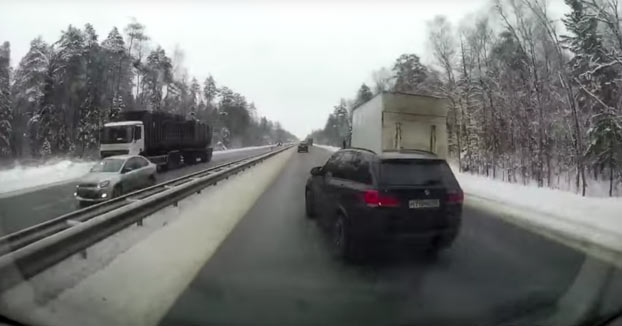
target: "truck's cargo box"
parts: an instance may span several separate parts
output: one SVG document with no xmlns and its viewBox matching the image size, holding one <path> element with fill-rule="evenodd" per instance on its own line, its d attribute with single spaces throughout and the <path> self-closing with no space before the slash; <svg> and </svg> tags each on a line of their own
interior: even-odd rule
<svg viewBox="0 0 622 326">
<path fill-rule="evenodd" d="M 137 111 L 125 111 L 120 113 L 118 120 L 123 121 L 142 121 L 145 129 L 145 155 L 163 155 L 173 150 L 194 149 L 206 148 L 210 145 L 211 139 L 211 131 L 208 125 L 199 121 L 187 120 L 182 116 L 161 112 Z"/>
<path fill-rule="evenodd" d="M 351 146 L 370 149 L 378 153 L 390 151 L 407 151 L 416 150 L 434 152 L 438 157 L 446 158 L 448 153 L 446 122 L 448 107 L 447 99 L 430 96 L 395 92 L 384 92 L 353 109 Z"/>
</svg>

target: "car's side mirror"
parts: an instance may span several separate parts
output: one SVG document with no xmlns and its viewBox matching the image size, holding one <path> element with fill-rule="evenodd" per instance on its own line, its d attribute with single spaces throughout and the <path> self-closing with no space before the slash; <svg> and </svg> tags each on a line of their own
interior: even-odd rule
<svg viewBox="0 0 622 326">
<path fill-rule="evenodd" d="M 310 172 L 312 176 L 320 176 L 324 174 L 323 168 L 320 166 L 316 167 L 313 167 Z"/>
<path fill-rule="evenodd" d="M 123 174 L 133 171 L 132 170 L 132 169 L 125 167 L 121 170 L 122 175 Z"/>
</svg>

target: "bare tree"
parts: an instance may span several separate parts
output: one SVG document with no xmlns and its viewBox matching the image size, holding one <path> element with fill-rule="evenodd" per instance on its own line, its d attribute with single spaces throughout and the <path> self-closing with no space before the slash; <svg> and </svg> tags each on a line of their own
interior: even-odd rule
<svg viewBox="0 0 622 326">
<path fill-rule="evenodd" d="M 572 117 L 574 128 L 574 140 L 575 157 L 577 169 L 576 188 L 579 189 L 579 179 L 581 179 L 582 185 L 582 195 L 585 196 L 586 190 L 586 185 L 583 158 L 583 143 L 581 125 L 579 117 L 575 94 L 568 67 L 567 61 L 564 57 L 562 46 L 558 35 L 551 19 L 548 17 L 546 3 L 536 0 L 522 0 L 525 5 L 530 9 L 539 23 L 538 25 L 543 28 L 547 37 L 553 46 L 554 52 L 557 58 L 557 65 L 555 69 L 559 78 L 561 87 L 563 88 L 566 94 L 568 108 L 572 113 Z"/>
<path fill-rule="evenodd" d="M 372 72 L 372 78 L 374 82 L 374 90 L 373 88 L 374 95 L 383 91 L 387 91 L 393 88 L 395 83 L 395 79 L 393 74 L 387 67 L 383 67 L 379 69 Z"/>
<path fill-rule="evenodd" d="M 456 142 L 456 156 L 458 160 L 459 169 L 462 169 L 461 155 L 462 151 L 460 130 L 462 129 L 461 118 L 458 114 L 462 107 L 460 104 L 455 77 L 456 55 L 456 41 L 450 24 L 444 16 L 438 16 L 428 23 L 429 43 L 431 44 L 432 52 L 437 64 L 441 67 L 445 76 L 443 95 L 449 98 L 451 104 L 450 109 L 450 114 L 453 118 L 452 122 L 449 126 L 450 137 L 454 138 Z"/>
<path fill-rule="evenodd" d="M 128 38 L 128 53 L 133 60 L 132 64 L 136 72 L 136 97 L 139 99 L 141 79 L 141 72 L 143 63 L 142 62 L 144 55 L 149 51 L 146 45 L 150 38 L 145 33 L 145 26 L 137 21 L 136 18 L 132 18 L 132 22 L 128 24 L 124 30 Z"/>
</svg>

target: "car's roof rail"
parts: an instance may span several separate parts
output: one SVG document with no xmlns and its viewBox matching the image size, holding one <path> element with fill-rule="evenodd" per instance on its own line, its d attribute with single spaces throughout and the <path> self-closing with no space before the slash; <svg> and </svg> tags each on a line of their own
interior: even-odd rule
<svg viewBox="0 0 622 326">
<path fill-rule="evenodd" d="M 349 147 L 344 149 L 350 149 L 366 151 L 371 153 L 376 154 L 373 150 L 365 148 L 355 147 Z"/>
</svg>

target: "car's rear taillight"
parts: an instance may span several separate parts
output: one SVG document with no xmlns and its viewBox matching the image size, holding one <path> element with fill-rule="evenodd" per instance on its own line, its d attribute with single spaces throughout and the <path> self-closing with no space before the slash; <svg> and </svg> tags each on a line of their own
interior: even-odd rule
<svg viewBox="0 0 622 326">
<path fill-rule="evenodd" d="M 376 190 L 368 190 L 363 194 L 364 201 L 368 206 L 373 207 L 397 207 L 401 204 L 398 199 L 394 197 L 381 194 Z"/>
<path fill-rule="evenodd" d="M 449 192 L 448 195 L 447 199 L 447 203 L 452 204 L 456 204 L 463 203 L 464 197 L 463 192 L 461 191 L 457 191 L 455 192 Z"/>
</svg>

